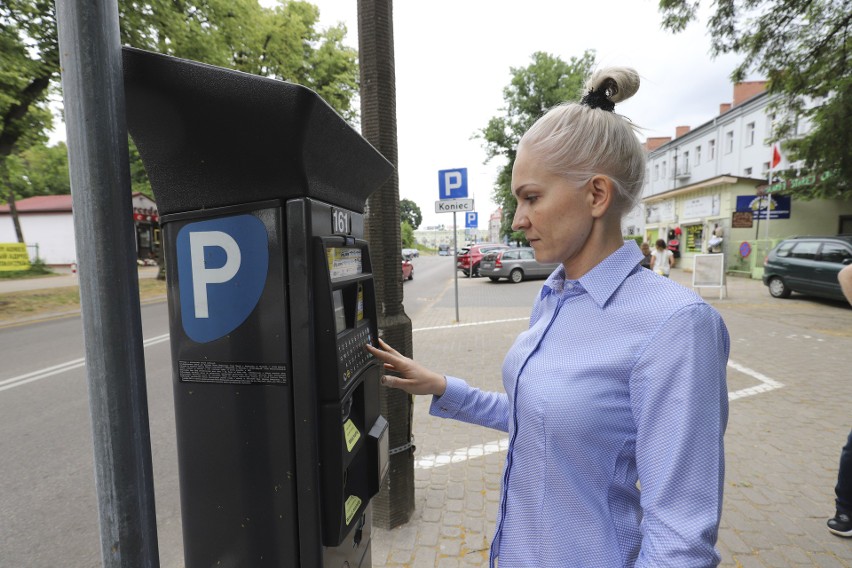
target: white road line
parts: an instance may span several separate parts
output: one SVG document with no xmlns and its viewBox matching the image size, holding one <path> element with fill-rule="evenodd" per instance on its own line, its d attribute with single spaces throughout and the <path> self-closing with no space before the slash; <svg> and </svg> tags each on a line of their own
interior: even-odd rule
<svg viewBox="0 0 852 568">
<path fill-rule="evenodd" d="M 762 393 L 781 388 L 785 385 L 760 373 L 733 361 L 729 360 L 727 365 L 738 371 L 760 381 L 762 384 L 732 392 L 728 396 L 729 400 L 733 400 Z"/>
<path fill-rule="evenodd" d="M 85 358 L 80 358 L 57 365 L 28 373 L 0 381 L 0 392 L 20 386 L 52 376 L 68 371 L 83 367 L 85 364 Z M 143 341 L 143 347 L 147 347 L 169 340 L 169 334 L 164 334 Z"/>
<path fill-rule="evenodd" d="M 529 317 L 523 317 L 521 318 L 516 318 L 469 323 L 459 324 L 453 324 L 449 325 L 420 328 L 413 329 L 412 332 L 451 329 L 465 327 L 494 324 L 521 321 L 529 321 Z"/>
</svg>

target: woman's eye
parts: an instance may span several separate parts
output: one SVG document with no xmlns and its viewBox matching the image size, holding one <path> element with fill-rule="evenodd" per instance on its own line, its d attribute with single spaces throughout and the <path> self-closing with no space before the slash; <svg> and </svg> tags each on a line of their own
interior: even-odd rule
<svg viewBox="0 0 852 568">
<path fill-rule="evenodd" d="M 528 203 L 533 203 L 538 200 L 538 196 L 535 195 L 525 196 L 525 201 L 530 202 Z"/>
</svg>

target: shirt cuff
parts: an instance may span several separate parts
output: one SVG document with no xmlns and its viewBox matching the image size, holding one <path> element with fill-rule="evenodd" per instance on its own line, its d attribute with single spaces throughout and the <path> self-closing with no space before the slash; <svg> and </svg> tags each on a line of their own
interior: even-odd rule
<svg viewBox="0 0 852 568">
<path fill-rule="evenodd" d="M 450 376 L 445 376 L 446 382 L 446 389 L 443 395 L 439 396 L 434 396 L 430 408 L 430 415 L 438 417 L 449 418 L 453 418 L 459 412 L 465 399 L 468 386 L 464 380 Z"/>
</svg>

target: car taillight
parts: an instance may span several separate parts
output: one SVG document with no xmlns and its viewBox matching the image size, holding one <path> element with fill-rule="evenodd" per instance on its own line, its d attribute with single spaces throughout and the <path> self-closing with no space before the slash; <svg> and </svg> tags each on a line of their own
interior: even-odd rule
<svg viewBox="0 0 852 568">
<path fill-rule="evenodd" d="M 495 261 L 495 265 L 497 268 L 501 268 L 502 267 L 502 263 L 500 258 L 498 257 Z"/>
</svg>

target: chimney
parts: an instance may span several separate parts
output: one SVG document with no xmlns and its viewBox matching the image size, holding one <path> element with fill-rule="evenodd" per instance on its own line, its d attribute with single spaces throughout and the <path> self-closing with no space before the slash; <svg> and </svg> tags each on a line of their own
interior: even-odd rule
<svg viewBox="0 0 852 568">
<path fill-rule="evenodd" d="M 687 133 L 691 130 L 691 126 L 678 126 L 677 125 L 676 130 L 675 138 L 679 138 Z"/>
<path fill-rule="evenodd" d="M 652 137 L 647 139 L 644 145 L 645 149 L 649 152 L 653 151 L 672 140 L 672 137 Z"/>
<path fill-rule="evenodd" d="M 732 104 L 730 103 L 721 103 L 719 107 L 719 114 L 721 115 L 727 112 L 732 108 Z"/>
<path fill-rule="evenodd" d="M 765 91 L 766 87 L 767 81 L 749 81 L 734 84 L 733 97 L 733 106 L 736 106 L 757 95 Z"/>
</svg>

